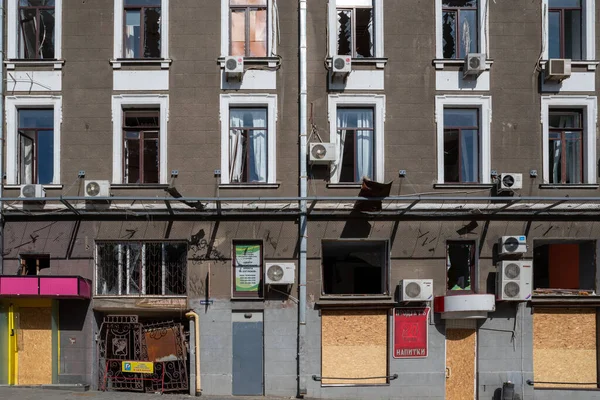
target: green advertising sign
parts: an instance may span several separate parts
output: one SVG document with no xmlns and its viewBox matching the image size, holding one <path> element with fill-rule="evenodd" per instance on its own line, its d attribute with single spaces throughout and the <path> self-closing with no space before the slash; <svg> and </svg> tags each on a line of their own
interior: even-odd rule
<svg viewBox="0 0 600 400">
<path fill-rule="evenodd" d="M 261 246 L 257 244 L 250 245 L 235 245 L 235 291 L 242 292 L 258 292 L 260 286 Z"/>
</svg>

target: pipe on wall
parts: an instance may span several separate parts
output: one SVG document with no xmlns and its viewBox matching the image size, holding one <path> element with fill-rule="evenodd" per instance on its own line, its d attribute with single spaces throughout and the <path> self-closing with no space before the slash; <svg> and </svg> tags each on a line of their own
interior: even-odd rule
<svg viewBox="0 0 600 400">
<path fill-rule="evenodd" d="M 184 315 L 189 319 L 194 319 L 194 335 L 195 365 L 195 395 L 200 397 L 201 391 L 201 386 L 200 363 L 200 340 L 199 321 L 199 317 L 197 313 L 193 311 L 189 311 Z"/>
<path fill-rule="evenodd" d="M 0 199 L 4 196 L 3 195 L 4 171 L 3 165 L 4 166 L 4 122 L 0 123 Z M 1 200 L 0 201 L 0 276 L 4 273 L 3 269 L 4 259 L 4 215 L 3 204 Z M 3 35 L 4 29 L 3 22 L 4 24 L 4 2 L 0 2 L 0 60 L 4 60 L 4 39 Z M 2 94 L 0 97 L 0 114 L 4 117 L 4 90 L 2 90 Z M 3 78 L 4 75 L 4 64 L 0 62 L 0 73 Z"/>
</svg>

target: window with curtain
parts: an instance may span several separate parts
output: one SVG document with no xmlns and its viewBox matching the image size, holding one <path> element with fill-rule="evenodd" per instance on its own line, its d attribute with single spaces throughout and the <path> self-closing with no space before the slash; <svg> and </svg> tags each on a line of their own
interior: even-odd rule
<svg viewBox="0 0 600 400">
<path fill-rule="evenodd" d="M 480 148 L 479 109 L 444 108 L 444 183 L 472 183 L 479 182 L 480 176 Z"/>
<path fill-rule="evenodd" d="M 53 109 L 18 109 L 18 170 L 19 184 L 50 184 L 53 182 L 54 170 L 54 113 Z"/>
<path fill-rule="evenodd" d="M 577 184 L 583 182 L 583 135 L 584 135 L 582 122 L 583 116 L 581 110 L 550 110 L 549 115 L 549 161 L 550 183 L 565 184 Z"/>
<path fill-rule="evenodd" d="M 268 159 L 267 148 L 268 129 L 267 126 L 267 108 L 243 108 L 230 108 L 229 113 L 230 134 L 229 147 L 230 152 L 229 179 L 230 183 L 256 183 L 267 182 L 267 163 Z"/>
<path fill-rule="evenodd" d="M 257 57 L 267 57 L 267 31 L 268 27 L 267 18 L 267 0 L 230 0 L 230 55 L 234 56 Z"/>
<path fill-rule="evenodd" d="M 374 142 L 375 138 L 374 125 L 374 108 L 337 108 L 337 129 L 340 160 L 337 168 L 338 182 L 360 182 L 364 176 L 372 180 L 374 176 Z"/>
<path fill-rule="evenodd" d="M 549 58 L 563 58 L 577 60 L 582 60 L 582 11 L 581 0 L 549 0 L 548 21 L 548 44 Z"/>
<path fill-rule="evenodd" d="M 55 0 L 19 0 L 19 58 L 28 59 L 55 59 Z"/>
<path fill-rule="evenodd" d="M 337 9 L 337 55 L 348 55 L 357 58 L 363 58 L 374 57 L 373 15 L 373 6 L 368 7 L 345 7 Z"/>
<path fill-rule="evenodd" d="M 442 24 L 443 46 L 443 57 L 446 59 L 462 59 L 469 53 L 477 53 L 479 45 L 478 24 L 478 0 L 443 0 L 442 5 Z"/>
<path fill-rule="evenodd" d="M 157 110 L 129 110 L 123 112 L 123 149 L 124 153 L 123 162 L 123 171 L 124 183 L 159 183 L 159 169 L 160 161 L 159 157 L 160 151 L 159 146 L 160 118 L 160 112 Z"/>
<path fill-rule="evenodd" d="M 161 0 L 124 0 L 124 42 L 123 49 L 124 51 L 123 58 L 160 58 L 161 54 L 161 30 L 160 26 L 161 12 Z"/>
</svg>

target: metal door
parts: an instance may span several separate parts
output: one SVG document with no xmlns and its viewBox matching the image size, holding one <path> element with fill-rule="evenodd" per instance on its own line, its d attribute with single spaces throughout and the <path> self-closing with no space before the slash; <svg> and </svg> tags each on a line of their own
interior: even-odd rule
<svg viewBox="0 0 600 400">
<path fill-rule="evenodd" d="M 232 315 L 232 334 L 233 344 L 232 395 L 264 395 L 264 384 L 263 341 L 263 316 L 262 312 L 234 312 Z"/>
</svg>

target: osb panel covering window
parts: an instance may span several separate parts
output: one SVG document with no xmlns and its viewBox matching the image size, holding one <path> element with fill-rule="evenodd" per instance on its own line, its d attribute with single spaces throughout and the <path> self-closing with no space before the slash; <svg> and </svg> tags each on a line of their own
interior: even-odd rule
<svg viewBox="0 0 600 400">
<path fill-rule="evenodd" d="M 19 309 L 20 325 L 20 332 L 22 335 L 22 339 L 19 344 L 18 359 L 18 384 L 23 385 L 52 384 L 52 331 L 51 327 L 52 311 L 51 307 L 41 307 L 39 308 L 27 307 Z"/>
<path fill-rule="evenodd" d="M 545 309 L 535 308 L 533 318 L 534 323 L 533 330 L 534 350 L 533 354 L 534 368 L 534 379 L 536 387 L 586 388 L 593 388 L 597 387 L 596 310 L 592 308 Z M 556 382 L 560 384 L 541 383 L 537 382 Z"/>
<path fill-rule="evenodd" d="M 475 373 L 476 329 L 448 329 L 447 325 L 446 336 L 446 366 L 447 370 L 446 389 L 446 398 L 454 400 L 468 400 L 473 399 L 475 390 L 474 383 L 476 378 Z"/>
<path fill-rule="evenodd" d="M 365 310 L 361 311 L 347 310 L 322 310 L 322 385 L 349 384 L 355 384 L 366 385 L 387 383 L 387 331 L 388 314 L 387 310 Z M 345 379 L 324 379 L 326 378 L 347 378 Z"/>
</svg>

